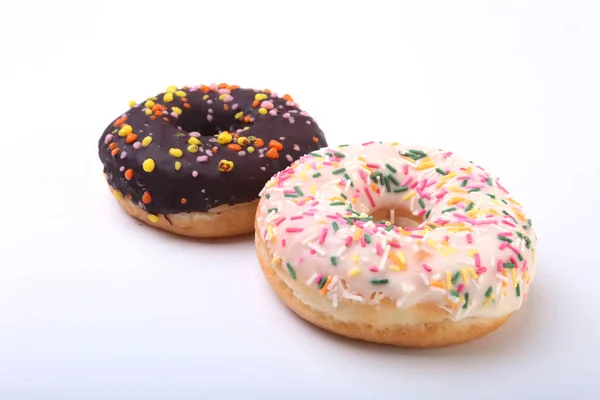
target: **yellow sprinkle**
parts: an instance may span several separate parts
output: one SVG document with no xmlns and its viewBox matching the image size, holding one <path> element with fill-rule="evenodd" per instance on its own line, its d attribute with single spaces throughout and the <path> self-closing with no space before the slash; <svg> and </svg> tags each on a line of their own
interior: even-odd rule
<svg viewBox="0 0 600 400">
<path fill-rule="evenodd" d="M 433 280 L 430 282 L 430 286 L 436 287 L 444 289 L 446 289 L 446 287 L 444 283 L 440 281 L 437 281 Z"/>
<path fill-rule="evenodd" d="M 239 136 L 241 137 L 238 137 L 237 143 L 242 146 L 248 146 L 246 145 L 250 144 L 250 139 L 244 136 Z"/>
<path fill-rule="evenodd" d="M 176 91 L 175 94 L 176 96 L 181 97 L 186 97 L 186 93 L 183 91 Z"/>
<path fill-rule="evenodd" d="M 259 114 L 264 115 L 268 113 L 268 110 L 264 108 L 260 107 L 262 108 L 259 108 Z"/>
<path fill-rule="evenodd" d="M 116 200 L 122 200 L 124 197 L 121 191 L 117 190 L 114 190 L 113 193 L 114 197 L 118 199 Z"/>
<path fill-rule="evenodd" d="M 243 128 L 243 131 L 249 130 L 249 127 L 247 126 Z"/>
<path fill-rule="evenodd" d="M 362 234 L 362 229 L 358 228 L 355 232 L 353 236 L 353 240 L 357 242 Z"/>
<path fill-rule="evenodd" d="M 305 172 L 301 172 L 301 179 L 304 181 L 308 180 L 307 179 L 306 173 Z"/>
<path fill-rule="evenodd" d="M 360 255 L 358 254 L 354 254 L 352 257 L 352 259 L 353 263 L 358 264 L 358 263 L 360 259 Z"/>
<path fill-rule="evenodd" d="M 251 154 L 255 151 L 254 147 L 250 146 L 248 147 L 247 148 L 247 152 Z"/>
<path fill-rule="evenodd" d="M 461 197 L 454 197 L 447 201 L 448 206 L 449 205 L 454 205 L 463 201 L 465 201 L 465 199 Z"/>
<path fill-rule="evenodd" d="M 513 203 L 520 207 L 522 207 L 522 205 L 517 201 L 511 197 L 510 198 L 509 196 L 508 201 Z"/>
<path fill-rule="evenodd" d="M 182 165 L 180 161 L 176 161 L 174 165 L 175 170 L 178 171 L 181 169 Z"/>
<path fill-rule="evenodd" d="M 146 136 L 142 141 L 141 143 L 142 147 L 147 147 L 151 144 L 153 139 L 152 138 L 151 136 Z"/>
<path fill-rule="evenodd" d="M 470 167 L 468 167 L 465 169 L 465 173 L 470 174 L 472 171 L 472 167 L 468 166 Z"/>
<path fill-rule="evenodd" d="M 413 197 L 417 194 L 417 192 L 413 190 L 414 191 L 412 191 L 405 195 L 404 196 L 402 199 L 403 200 L 407 200 Z"/>
<path fill-rule="evenodd" d="M 187 151 L 191 153 L 197 153 L 199 151 L 199 147 L 196 145 L 192 144 L 187 147 Z"/>
<path fill-rule="evenodd" d="M 435 248 L 436 248 L 436 245 L 434 241 L 432 240 L 434 239 L 428 238 L 427 242 L 430 247 Z"/>
<path fill-rule="evenodd" d="M 241 119 L 243 117 L 244 113 L 240 111 L 241 112 L 236 113 L 234 116 L 235 119 Z"/>
<path fill-rule="evenodd" d="M 490 295 L 483 304 L 483 306 L 487 306 L 493 299 L 493 295 Z"/>
<path fill-rule="evenodd" d="M 467 254 L 472 257 L 477 253 L 477 250 L 473 249 L 472 249 L 468 251 Z"/>
<path fill-rule="evenodd" d="M 177 86 L 171 85 L 167 87 L 166 92 L 169 93 L 175 93 L 177 90 Z"/>
<path fill-rule="evenodd" d="M 131 133 L 132 133 L 133 130 L 131 126 L 129 125 L 125 125 L 121 127 L 118 133 L 118 134 L 120 137 L 124 137 Z"/>
<path fill-rule="evenodd" d="M 402 269 L 398 266 L 393 264 L 389 266 L 389 269 L 395 272 L 398 272 Z"/>
<path fill-rule="evenodd" d="M 480 213 L 480 210 L 475 208 L 467 212 L 467 215 L 472 218 L 475 214 L 476 215 Z"/>
<path fill-rule="evenodd" d="M 207 100 L 209 97 L 209 95 L 204 95 L 203 98 L 203 100 Z"/>
<path fill-rule="evenodd" d="M 461 271 L 461 275 L 464 282 L 464 284 L 468 284 L 470 279 L 466 269 L 464 268 L 462 268 Z"/>
<path fill-rule="evenodd" d="M 518 283 L 517 280 L 517 278 L 515 268 L 510 269 L 512 270 L 513 287 L 516 288 Z"/>
<path fill-rule="evenodd" d="M 268 225 L 267 234 L 267 240 L 270 240 L 274 235 L 273 230 L 271 225 Z"/>
<path fill-rule="evenodd" d="M 311 185 L 309 189 L 311 194 L 311 195 L 315 195 L 316 193 L 316 187 L 313 185 Z"/>
<path fill-rule="evenodd" d="M 195 137 L 190 137 L 188 140 L 188 144 L 192 145 L 196 145 L 197 146 L 201 144 L 200 140 Z"/>
<path fill-rule="evenodd" d="M 179 158 L 183 156 L 183 151 L 180 149 L 176 148 L 172 148 L 169 150 L 169 154 L 174 157 Z"/>
<path fill-rule="evenodd" d="M 129 107 L 132 107 L 136 105 L 138 103 L 134 100 L 130 100 L 129 103 Z"/>
<path fill-rule="evenodd" d="M 219 134 L 217 138 L 217 142 L 220 144 L 226 144 L 231 143 L 232 139 L 232 135 L 229 132 L 225 131 Z"/>
<path fill-rule="evenodd" d="M 450 193 L 451 192 L 466 193 L 468 191 L 458 186 L 454 185 L 449 188 Z"/>
<path fill-rule="evenodd" d="M 159 221 L 159 217 L 158 216 L 153 214 L 149 214 L 148 217 L 148 219 L 153 223 L 157 223 Z"/>
<path fill-rule="evenodd" d="M 145 107 L 146 107 L 150 109 L 155 106 L 155 102 L 151 100 L 148 100 L 144 103 Z"/>
<path fill-rule="evenodd" d="M 263 93 L 257 93 L 255 96 L 255 100 L 260 101 L 267 99 L 269 97 L 265 94 Z"/>
<path fill-rule="evenodd" d="M 219 95 L 218 99 L 222 101 L 226 96 L 228 95 L 224 93 L 220 95 Z"/>
<path fill-rule="evenodd" d="M 181 115 L 182 113 L 182 109 L 178 107 L 172 107 L 172 109 L 177 115 Z"/>
<path fill-rule="evenodd" d="M 149 173 L 153 171 L 155 168 L 155 162 L 153 159 L 149 158 L 144 161 L 142 166 L 144 171 Z"/>
<path fill-rule="evenodd" d="M 147 116 L 148 114 L 148 116 L 153 114 L 152 110 L 149 108 L 145 108 L 144 111 Z"/>
<path fill-rule="evenodd" d="M 520 211 L 513 208 L 517 216 L 522 222 L 526 222 L 526 218 L 524 214 Z"/>
<path fill-rule="evenodd" d="M 419 165 L 416 169 L 418 170 L 422 170 L 432 168 L 436 165 L 432 162 L 430 161 L 428 162 L 424 162 Z"/>
<path fill-rule="evenodd" d="M 163 97 L 163 101 L 166 102 L 172 102 L 173 100 L 173 94 L 171 93 L 165 93 L 165 95 Z"/>
<path fill-rule="evenodd" d="M 356 267 L 355 267 L 348 271 L 348 275 L 350 278 L 354 277 L 360 273 L 360 269 Z"/>
<path fill-rule="evenodd" d="M 446 282 L 447 288 L 448 288 L 452 287 L 451 278 L 451 273 L 448 271 L 446 271 Z"/>
<path fill-rule="evenodd" d="M 476 280 L 477 279 L 477 275 L 474 269 L 475 268 L 470 267 L 469 270 L 469 271 L 471 275 L 472 279 Z"/>
</svg>

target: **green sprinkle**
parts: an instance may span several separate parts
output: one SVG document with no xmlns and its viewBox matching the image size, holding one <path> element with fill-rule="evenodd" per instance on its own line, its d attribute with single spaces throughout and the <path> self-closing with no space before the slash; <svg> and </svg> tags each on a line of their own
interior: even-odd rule
<svg viewBox="0 0 600 400">
<path fill-rule="evenodd" d="M 345 168 L 342 168 L 332 171 L 332 174 L 336 175 L 342 173 L 343 173 L 347 170 Z"/>
<path fill-rule="evenodd" d="M 519 260 L 519 261 L 523 261 L 524 258 L 523 257 L 521 253 L 520 252 L 517 256 Z"/>
<path fill-rule="evenodd" d="M 470 190 L 469 189 L 468 193 L 477 192 L 481 190 L 480 188 L 474 188 Z"/>
<path fill-rule="evenodd" d="M 508 202 L 506 200 L 502 199 L 501 198 L 501 202 L 505 204 L 506 205 L 508 205 Z"/>
<path fill-rule="evenodd" d="M 450 293 L 453 297 L 458 297 L 456 298 L 460 297 L 460 296 L 459 292 L 455 290 L 451 290 Z"/>
<path fill-rule="evenodd" d="M 311 176 L 314 178 L 317 178 L 321 176 L 321 172 L 317 172 Z"/>
<path fill-rule="evenodd" d="M 389 281 L 389 279 L 385 278 L 381 279 L 376 279 L 369 281 L 372 283 L 370 284 L 376 285 L 387 284 Z"/>
<path fill-rule="evenodd" d="M 464 297 L 465 299 L 465 304 L 463 305 L 463 309 L 466 309 L 468 305 L 469 299 L 470 296 L 468 292 L 466 292 Z"/>
<path fill-rule="evenodd" d="M 515 268 L 515 264 L 513 263 L 504 263 L 503 266 L 505 268 Z"/>
<path fill-rule="evenodd" d="M 429 217 L 431 213 L 431 209 L 427 211 L 425 215 L 426 220 L 428 217 L 429 219 Z"/>
<path fill-rule="evenodd" d="M 340 158 L 344 158 L 346 156 L 343 153 L 339 152 L 335 152 L 334 155 Z"/>
<path fill-rule="evenodd" d="M 451 282 L 453 285 L 456 284 L 460 276 L 460 272 L 458 270 L 452 277 Z"/>
<path fill-rule="evenodd" d="M 386 229 L 385 227 L 385 231 L 389 231 L 388 232 L 394 229 L 394 227 L 395 226 L 392 225 L 388 226 Z"/>
<path fill-rule="evenodd" d="M 379 177 L 380 181 L 380 183 L 383 176 L 383 174 L 381 172 L 377 171 L 371 175 L 371 179 L 374 183 L 378 183 L 377 181 L 377 177 L 378 179 Z"/>
<path fill-rule="evenodd" d="M 399 183 L 395 177 L 391 174 L 388 174 L 387 178 L 396 186 L 400 185 L 399 184 Z"/>
<path fill-rule="evenodd" d="M 346 203 L 341 201 L 337 201 L 337 202 L 330 203 L 330 206 L 334 206 L 345 205 Z"/>
<path fill-rule="evenodd" d="M 426 156 L 426 153 L 420 150 L 416 150 L 412 149 L 408 151 L 418 155 L 425 156 Z"/>
<path fill-rule="evenodd" d="M 271 213 L 273 211 L 277 212 L 278 210 L 278 208 L 270 208 L 272 209 L 268 209 L 268 213 Z"/>
<path fill-rule="evenodd" d="M 530 229 L 532 226 L 532 221 L 531 219 L 527 219 L 527 223 Z"/>
<path fill-rule="evenodd" d="M 299 196 L 297 194 L 287 193 L 283 195 L 285 196 L 283 197 L 291 197 L 295 198 Z"/>
<path fill-rule="evenodd" d="M 271 195 L 270 197 L 270 194 L 266 193 L 268 194 L 265 194 L 265 198 L 267 199 L 270 199 Z"/>
<path fill-rule="evenodd" d="M 490 297 L 493 291 L 492 287 L 490 286 L 487 290 L 485 294 L 485 297 L 488 298 Z"/>
<path fill-rule="evenodd" d="M 490 198 L 494 199 L 497 197 L 495 195 L 491 194 L 487 194 Z"/>
<path fill-rule="evenodd" d="M 449 212 L 456 211 L 456 207 L 453 207 L 446 209 L 441 212 L 443 213 Z"/>
<path fill-rule="evenodd" d="M 399 187 L 394 189 L 394 192 L 397 193 L 407 191 L 409 187 L 407 186 L 401 186 Z"/>
<path fill-rule="evenodd" d="M 342 145 L 338 145 L 338 147 L 347 147 L 350 145 L 348 144 L 340 144 Z"/>
<path fill-rule="evenodd" d="M 524 238 L 526 245 L 527 248 L 529 249 L 531 246 L 531 239 L 529 237 L 525 236 Z"/>
<path fill-rule="evenodd" d="M 304 194 L 300 188 L 299 186 L 294 186 L 294 189 L 298 195 L 303 196 L 304 196 Z"/>
<path fill-rule="evenodd" d="M 467 181 L 466 179 L 462 179 L 464 180 L 462 181 L 460 186 L 463 187 L 465 187 L 467 185 Z"/>
<path fill-rule="evenodd" d="M 365 241 L 370 244 L 371 242 L 371 236 L 368 234 L 364 234 Z"/>
<path fill-rule="evenodd" d="M 519 298 L 521 294 L 520 285 L 521 284 L 517 284 L 516 289 L 516 294 Z"/>
<path fill-rule="evenodd" d="M 326 276 L 322 276 L 321 281 L 319 283 L 318 288 L 321 289 L 322 289 L 325 284 L 327 280 L 328 279 L 324 277 Z"/>
<path fill-rule="evenodd" d="M 308 153 L 312 156 L 317 157 L 321 157 L 320 154 L 319 154 L 315 152 L 310 152 L 312 153 Z"/>
<path fill-rule="evenodd" d="M 331 256 L 331 261 L 332 265 L 337 266 L 338 262 L 338 261 L 337 257 L 333 256 Z"/>
<path fill-rule="evenodd" d="M 492 179 L 488 177 L 487 180 L 487 184 L 490 186 L 492 186 Z"/>
<path fill-rule="evenodd" d="M 522 239 L 524 238 L 523 234 L 520 232 L 516 232 L 517 236 Z"/>
<path fill-rule="evenodd" d="M 352 181 L 350 176 L 346 173 L 344 173 L 344 178 L 345 176 L 346 180 L 350 182 L 350 186 L 353 187 L 354 187 L 354 185 Z"/>
<path fill-rule="evenodd" d="M 392 167 L 389 163 L 386 163 L 385 165 L 391 172 L 396 173 L 397 171 L 396 169 Z"/>
<path fill-rule="evenodd" d="M 384 176 L 383 178 L 386 189 L 386 190 L 388 193 L 391 192 L 391 186 L 388 178 Z"/>
<path fill-rule="evenodd" d="M 340 196 L 346 200 L 347 200 L 347 197 L 344 193 L 340 193 Z"/>
<path fill-rule="evenodd" d="M 498 237 L 497 235 L 498 240 L 504 241 L 510 243 L 514 242 L 513 241 L 513 240 L 507 237 L 498 235 Z"/>
<path fill-rule="evenodd" d="M 418 202 L 421 207 L 422 208 L 424 209 L 425 208 L 425 204 L 423 200 L 420 198 L 419 197 Z"/>
<path fill-rule="evenodd" d="M 472 210 L 474 206 L 474 202 L 472 202 L 465 208 L 464 212 L 467 212 L 471 210 L 471 208 Z"/>
<path fill-rule="evenodd" d="M 335 220 L 332 224 L 334 230 L 336 233 L 339 229 L 339 226 L 337 222 Z"/>
<path fill-rule="evenodd" d="M 441 169 L 440 168 L 436 168 L 435 171 L 442 175 L 445 175 L 443 176 L 447 175 L 447 173 Z"/>
<path fill-rule="evenodd" d="M 290 263 L 286 263 L 287 268 L 291 277 L 295 280 L 296 279 L 296 275 Z"/>
</svg>

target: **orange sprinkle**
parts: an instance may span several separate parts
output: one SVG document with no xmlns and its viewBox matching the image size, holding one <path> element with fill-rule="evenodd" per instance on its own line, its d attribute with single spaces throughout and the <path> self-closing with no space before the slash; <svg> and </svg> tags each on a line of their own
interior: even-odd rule
<svg viewBox="0 0 600 400">
<path fill-rule="evenodd" d="M 122 125 L 126 122 L 128 118 L 125 116 L 123 117 L 121 117 L 116 120 L 113 125 L 114 127 L 118 127 Z"/>
<path fill-rule="evenodd" d="M 191 105 L 189 103 L 185 103 L 183 104 L 184 108 L 188 108 L 187 109 L 191 108 Z"/>
<path fill-rule="evenodd" d="M 326 294 L 328 285 L 330 284 L 332 280 L 332 275 L 328 276 L 327 280 L 322 288 L 321 287 L 320 293 L 321 295 L 325 295 Z"/>
<path fill-rule="evenodd" d="M 147 192 L 145 192 L 142 197 L 142 201 L 144 204 L 148 204 L 151 203 L 152 199 L 152 196 Z"/>
<path fill-rule="evenodd" d="M 313 142 L 317 143 L 319 141 L 318 137 L 313 137 L 312 140 L 313 138 Z"/>
<path fill-rule="evenodd" d="M 116 148 L 117 144 L 116 142 L 113 142 L 109 144 L 109 149 L 111 149 L 111 150 L 115 148 Z"/>
<path fill-rule="evenodd" d="M 236 151 L 240 151 L 242 148 L 241 146 L 237 144 L 232 143 L 227 146 L 230 150 Z"/>
<path fill-rule="evenodd" d="M 229 106 L 226 104 L 224 104 L 224 110 L 228 111 L 229 110 Z"/>
<path fill-rule="evenodd" d="M 217 153 L 218 149 L 217 147 L 213 147 L 212 150 L 213 153 Z"/>
<path fill-rule="evenodd" d="M 266 152 L 266 156 L 271 159 L 275 159 L 279 158 L 279 154 L 276 148 L 272 147 Z"/>
<path fill-rule="evenodd" d="M 230 91 L 231 90 L 239 89 L 241 87 L 238 85 L 231 85 L 230 87 Z"/>
<path fill-rule="evenodd" d="M 189 102 L 187 101 L 189 100 L 185 97 L 182 97 L 181 100 L 185 103 Z"/>
<path fill-rule="evenodd" d="M 271 91 L 268 89 L 266 88 L 263 90 L 262 91 L 268 94 L 271 94 Z"/>
<path fill-rule="evenodd" d="M 120 148 L 116 147 L 118 148 L 114 148 L 111 152 L 112 155 L 115 156 L 120 152 Z"/>
<path fill-rule="evenodd" d="M 269 147 L 271 148 L 275 148 L 279 151 L 281 151 L 283 149 L 283 145 L 279 142 L 275 140 L 271 140 L 269 143 Z"/>
<path fill-rule="evenodd" d="M 252 107 L 254 108 L 258 107 L 260 103 L 256 100 L 254 102 L 253 100 Z"/>
<path fill-rule="evenodd" d="M 254 142 L 253 145 L 258 148 L 262 148 L 264 146 L 264 142 L 261 138 L 257 138 Z"/>
<path fill-rule="evenodd" d="M 205 85 L 201 85 L 200 89 L 203 93 L 207 93 L 210 92 L 210 88 L 209 87 Z"/>
<path fill-rule="evenodd" d="M 129 169 L 125 171 L 125 177 L 127 180 L 131 180 L 132 179 L 134 174 L 132 169 Z"/>
<path fill-rule="evenodd" d="M 244 118 L 244 122 L 246 123 L 250 122 L 251 117 L 248 115 L 247 114 Z"/>
<path fill-rule="evenodd" d="M 187 203 L 187 199 L 186 198 L 182 198 L 181 200 L 181 204 L 186 204 Z"/>
<path fill-rule="evenodd" d="M 135 142 L 138 137 L 136 134 L 132 133 L 129 133 L 126 138 L 126 142 L 127 144 L 131 144 L 131 143 Z"/>
<path fill-rule="evenodd" d="M 288 101 L 292 101 L 293 103 L 293 99 L 289 94 L 285 94 L 283 97 L 283 99 L 287 100 Z"/>
<path fill-rule="evenodd" d="M 440 281 L 431 281 L 431 286 L 437 287 L 439 288 L 446 289 L 446 287 L 444 283 Z"/>
<path fill-rule="evenodd" d="M 228 88 L 229 86 L 228 84 L 224 83 L 220 83 L 218 86 L 218 88 Z"/>
<path fill-rule="evenodd" d="M 151 115 L 153 116 L 150 116 L 151 121 L 152 120 L 156 120 L 157 117 L 155 115 Z"/>
</svg>

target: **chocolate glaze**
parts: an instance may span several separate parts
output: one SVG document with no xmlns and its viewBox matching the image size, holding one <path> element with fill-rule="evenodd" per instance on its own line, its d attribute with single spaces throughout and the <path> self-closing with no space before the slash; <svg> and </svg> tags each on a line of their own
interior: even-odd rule
<svg viewBox="0 0 600 400">
<path fill-rule="evenodd" d="M 109 185 L 151 214 L 172 214 L 186 212 L 205 212 L 215 207 L 253 201 L 270 177 L 287 167 L 302 155 L 328 145 L 324 135 L 314 120 L 304 112 L 288 97 L 280 98 L 270 92 L 219 85 L 221 93 L 216 85 L 177 89 L 171 88 L 146 102 L 134 106 L 107 127 L 99 141 L 99 153 Z M 194 131 L 201 133 L 199 151 L 187 150 Z M 234 135 L 233 142 L 228 144 L 218 144 L 217 135 L 225 131 Z M 219 170 L 221 159 L 233 162 L 233 169 L 226 173 Z M 145 172 L 142 166 L 146 159 L 154 160 L 156 168 L 151 172 Z M 136 138 L 121 136 L 119 130 L 128 124 Z M 270 147 L 280 147 L 279 142 L 282 147 L 276 159 L 272 159 L 274 151 L 267 156 Z M 169 149 L 181 149 L 183 154 L 179 159 L 169 153 Z M 237 136 L 241 137 L 242 153 L 229 144 L 236 144 Z M 146 136 L 152 136 L 152 142 L 146 147 L 140 146 Z M 145 196 L 146 204 L 142 201 L 145 192 L 151 196 L 151 202 Z M 169 91 L 173 97 L 172 102 L 164 97 Z M 181 168 L 177 171 L 174 164 L 181 161 Z M 269 102 L 274 106 L 269 112 Z M 250 140 L 246 146 L 244 137 Z"/>
</svg>

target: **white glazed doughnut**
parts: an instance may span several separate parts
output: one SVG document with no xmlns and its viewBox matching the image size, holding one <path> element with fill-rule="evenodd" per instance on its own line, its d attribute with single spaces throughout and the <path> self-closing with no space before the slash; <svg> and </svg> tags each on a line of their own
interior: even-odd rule
<svg viewBox="0 0 600 400">
<path fill-rule="evenodd" d="M 371 142 L 362 145 L 320 149 L 303 157 L 271 179 L 261 193 L 256 222 L 256 246 L 261 266 L 271 285 L 288 307 L 310 322 L 332 332 L 354 338 L 409 347 L 431 347 L 463 342 L 486 334 L 497 328 L 523 305 L 535 274 L 536 254 L 536 236 L 519 203 L 512 198 L 498 180 L 473 163 L 442 150 Z"/>
</svg>

